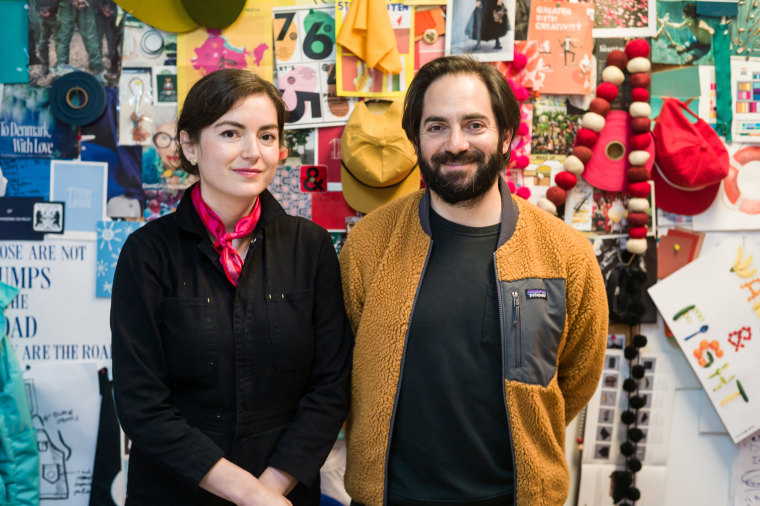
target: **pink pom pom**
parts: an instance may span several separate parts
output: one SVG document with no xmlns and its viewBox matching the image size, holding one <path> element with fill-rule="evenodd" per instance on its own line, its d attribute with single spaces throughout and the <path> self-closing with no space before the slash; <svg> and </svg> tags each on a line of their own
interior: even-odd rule
<svg viewBox="0 0 760 506">
<path fill-rule="evenodd" d="M 528 134 L 529 130 L 529 126 L 525 122 L 521 122 L 518 127 L 517 132 L 518 135 L 523 136 Z"/>
<path fill-rule="evenodd" d="M 527 200 L 531 197 L 531 192 L 529 188 L 525 186 L 521 186 L 523 187 L 518 188 L 515 194 L 519 197 L 523 198 L 523 199 Z"/>
<path fill-rule="evenodd" d="M 518 88 L 514 90 L 515 97 L 518 102 L 522 102 L 526 100 L 530 97 L 530 93 L 528 89 L 525 87 L 518 87 Z"/>
<path fill-rule="evenodd" d="M 508 187 L 510 191 L 510 193 L 514 194 L 516 191 L 516 186 L 514 182 L 510 181 L 507 184 Z"/>
<path fill-rule="evenodd" d="M 524 155 L 521 155 L 516 157 L 515 161 L 515 165 L 519 168 L 524 168 L 528 166 L 530 162 L 529 157 Z"/>
<path fill-rule="evenodd" d="M 515 51 L 513 57 L 512 68 L 517 71 L 520 71 L 526 67 L 527 63 L 527 57 L 525 54 Z"/>
</svg>

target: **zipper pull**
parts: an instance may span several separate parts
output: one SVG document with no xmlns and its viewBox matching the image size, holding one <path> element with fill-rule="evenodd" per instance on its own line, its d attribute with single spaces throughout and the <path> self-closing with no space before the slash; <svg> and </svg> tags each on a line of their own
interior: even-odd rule
<svg viewBox="0 0 760 506">
<path fill-rule="evenodd" d="M 515 291 L 512 291 L 513 303 L 513 308 L 519 308 L 520 303 L 519 302 L 519 292 Z"/>
</svg>

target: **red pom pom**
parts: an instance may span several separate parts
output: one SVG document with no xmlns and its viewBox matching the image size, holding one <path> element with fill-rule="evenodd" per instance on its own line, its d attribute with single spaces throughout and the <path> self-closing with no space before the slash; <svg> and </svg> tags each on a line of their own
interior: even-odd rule
<svg viewBox="0 0 760 506">
<path fill-rule="evenodd" d="M 589 111 L 593 112 L 602 116 L 606 116 L 610 109 L 610 103 L 603 98 L 597 97 L 592 100 L 589 105 Z"/>
<path fill-rule="evenodd" d="M 527 200 L 530 198 L 531 193 L 530 189 L 526 186 L 521 186 L 521 187 L 517 189 L 515 193 L 517 196 Z"/>
<path fill-rule="evenodd" d="M 649 102 L 650 98 L 649 91 L 645 88 L 633 88 L 631 94 L 632 100 L 642 102 Z"/>
<path fill-rule="evenodd" d="M 608 55 L 606 61 L 606 66 L 616 66 L 625 72 L 627 65 L 629 57 L 621 50 L 612 50 Z"/>
<path fill-rule="evenodd" d="M 618 92 L 618 87 L 611 83 L 605 82 L 601 82 L 597 87 L 596 93 L 597 97 L 602 98 L 608 101 L 608 102 L 612 102 L 617 96 Z"/>
<path fill-rule="evenodd" d="M 552 186 L 547 190 L 546 194 L 546 198 L 554 204 L 558 208 L 564 204 L 566 199 L 567 194 L 565 190 L 557 186 Z"/>
<path fill-rule="evenodd" d="M 626 175 L 628 183 L 633 183 L 645 181 L 649 180 L 649 173 L 647 169 L 643 166 L 632 166 L 627 169 Z"/>
<path fill-rule="evenodd" d="M 628 214 L 627 219 L 628 223 L 630 227 L 637 227 L 646 226 L 649 222 L 649 214 L 642 212 L 633 212 Z"/>
<path fill-rule="evenodd" d="M 560 187 L 566 190 L 573 188 L 577 183 L 577 177 L 572 173 L 568 171 L 563 171 L 558 173 L 555 177 L 555 183 Z"/>
<path fill-rule="evenodd" d="M 523 87 L 517 87 L 514 91 L 515 97 L 518 102 L 522 102 L 526 100 L 530 97 L 530 93 L 527 88 Z"/>
<path fill-rule="evenodd" d="M 651 135 L 648 133 L 642 133 L 640 134 L 634 134 L 630 139 L 631 150 L 645 150 L 649 145 L 651 141 Z"/>
<path fill-rule="evenodd" d="M 646 40 L 641 38 L 632 40 L 626 44 L 625 48 L 625 52 L 629 59 L 640 57 L 648 57 L 650 50 L 649 45 Z"/>
<path fill-rule="evenodd" d="M 528 166 L 530 162 L 529 156 L 521 155 L 516 157 L 515 161 L 515 165 L 519 168 L 524 168 Z"/>
<path fill-rule="evenodd" d="M 631 124 L 631 128 L 634 133 L 639 134 L 646 133 L 650 131 L 651 125 L 650 119 L 646 117 L 638 117 L 634 118 Z"/>
<path fill-rule="evenodd" d="M 529 127 L 527 123 L 523 122 L 521 122 L 518 127 L 517 132 L 518 135 L 523 136 L 529 133 Z"/>
<path fill-rule="evenodd" d="M 525 68 L 527 64 L 527 57 L 525 54 L 515 51 L 513 55 L 512 68 L 518 72 Z"/>
<path fill-rule="evenodd" d="M 628 188 L 628 193 L 634 197 L 639 198 L 645 198 L 649 196 L 651 192 L 651 186 L 648 182 L 644 181 L 640 182 L 631 183 Z"/>
<path fill-rule="evenodd" d="M 575 144 L 589 147 L 593 147 L 597 140 L 598 134 L 592 130 L 585 128 L 581 128 L 576 135 Z"/>
<path fill-rule="evenodd" d="M 513 181 L 509 181 L 508 180 L 507 185 L 510 191 L 510 193 L 514 194 L 516 190 L 516 186 L 514 182 Z"/>
<path fill-rule="evenodd" d="M 576 145 L 572 151 L 572 155 L 574 155 L 582 161 L 585 165 L 591 158 L 593 153 L 590 148 L 582 145 Z"/>
<path fill-rule="evenodd" d="M 644 239 L 647 235 L 647 226 L 642 226 L 640 227 L 634 227 L 630 228 L 628 234 L 630 238 L 637 239 Z"/>
<path fill-rule="evenodd" d="M 643 88 L 648 89 L 650 85 L 651 81 L 651 77 L 649 73 L 643 72 L 638 72 L 640 73 L 635 73 L 630 76 L 630 83 L 632 88 Z"/>
</svg>

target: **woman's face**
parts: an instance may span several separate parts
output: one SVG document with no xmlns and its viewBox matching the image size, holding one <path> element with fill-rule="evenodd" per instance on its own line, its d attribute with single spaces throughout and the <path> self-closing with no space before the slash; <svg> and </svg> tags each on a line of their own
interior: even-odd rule
<svg viewBox="0 0 760 506">
<path fill-rule="evenodd" d="M 153 137 L 153 142 L 165 169 L 175 170 L 180 167 L 180 162 L 178 150 L 178 145 L 176 135 L 176 122 L 168 122 L 159 124 Z"/>
<path fill-rule="evenodd" d="M 276 108 L 271 99 L 262 93 L 245 97 L 212 124 L 201 130 L 198 144 L 192 144 L 186 132 L 180 132 L 183 151 L 188 160 L 197 160 L 203 198 L 212 209 L 235 200 L 249 203 L 265 189 L 272 180 L 279 161 L 287 157 L 287 148 L 280 146 Z"/>
</svg>

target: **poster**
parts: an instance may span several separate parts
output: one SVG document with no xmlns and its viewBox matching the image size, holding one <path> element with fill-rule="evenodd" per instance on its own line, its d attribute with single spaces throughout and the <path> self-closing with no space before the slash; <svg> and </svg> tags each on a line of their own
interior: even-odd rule
<svg viewBox="0 0 760 506">
<path fill-rule="evenodd" d="M 50 159 L 44 159 L 19 158 L 20 159 L 5 159 L 0 162 L 0 180 L 3 176 L 7 181 L 4 193 L 0 190 L 0 197 L 39 197 L 45 200 L 49 199 L 50 189 Z"/>
<path fill-rule="evenodd" d="M 106 219 L 106 202 L 108 167 L 107 162 L 94 162 L 51 160 L 50 195 L 51 200 L 64 202 L 66 211 L 64 226 L 66 238 L 77 238 L 94 239 L 97 221 Z"/>
<path fill-rule="evenodd" d="M 656 284 L 648 290 L 664 321 L 671 330 L 677 343 L 704 389 L 733 442 L 737 443 L 760 428 L 760 378 L 757 374 L 756 358 L 760 349 L 760 273 L 760 246 L 745 237 L 737 236 L 728 239 Z M 709 279 L 709 289 L 705 288 L 705 281 Z"/>
<path fill-rule="evenodd" d="M 592 28 L 594 13 L 594 5 L 587 3 L 579 3 L 557 2 L 549 0 L 532 0 L 531 5 L 528 39 L 538 41 L 539 54 L 537 71 L 541 77 L 534 85 L 533 90 L 545 94 L 588 94 L 591 90 L 591 58 L 593 49 Z"/>
<path fill-rule="evenodd" d="M 78 152 L 77 132 L 75 127 L 58 121 L 52 114 L 48 88 L 33 87 L 25 84 L 7 84 L 2 87 L 2 99 L 0 103 L 0 158 L 75 158 Z"/>
<path fill-rule="evenodd" d="M 95 277 L 96 241 L 67 240 L 49 236 L 43 242 L 16 241 L 0 241 L 0 281 L 19 288 L 20 292 L 5 311 L 8 322 L 8 337 L 22 366 L 53 361 L 91 360 L 106 363 L 110 362 L 109 300 L 95 298 Z"/>
<path fill-rule="evenodd" d="M 399 1 L 390 1 L 387 6 L 392 28 L 396 39 L 396 43 L 401 60 L 402 70 L 398 75 L 386 74 L 370 68 L 361 60 L 338 44 L 336 48 L 336 72 L 338 95 L 352 97 L 403 97 L 414 75 L 414 23 L 413 8 Z M 335 33 L 339 34 L 350 3 L 344 0 L 336 0 Z"/>
<path fill-rule="evenodd" d="M 760 143 L 760 59 L 755 58 L 749 59 L 733 56 L 731 60 L 731 88 L 733 109 L 732 132 L 732 142 Z"/>
<path fill-rule="evenodd" d="M 222 68 L 240 68 L 250 70 L 271 83 L 273 79 L 272 23 L 271 9 L 273 1 L 261 0 L 247 0 L 243 11 L 234 23 L 221 30 L 200 27 L 192 32 L 177 34 L 177 58 L 178 76 L 177 81 L 178 103 L 180 107 L 191 86 L 206 74 Z"/>
<path fill-rule="evenodd" d="M 729 170 L 728 175 L 721 183 L 716 197 L 708 209 L 701 213 L 691 217 L 693 230 L 711 231 L 724 230 L 755 230 L 760 229 L 760 146 L 753 144 L 734 144 L 726 145 L 729 153 Z"/>
<path fill-rule="evenodd" d="M 39 457 L 40 485 L 40 506 L 89 506 L 99 419 L 100 401 L 97 366 L 94 362 L 58 363 L 36 364 L 23 372 L 34 425 L 37 430 L 37 442 Z"/>
<path fill-rule="evenodd" d="M 446 55 L 467 54 L 481 61 L 512 61 L 514 53 L 515 36 L 514 23 L 516 12 L 515 0 L 448 0 L 447 5 L 446 28 Z"/>
<path fill-rule="evenodd" d="M 337 96 L 335 58 L 335 5 L 325 5 L 312 7 L 287 7 L 273 9 L 276 84 L 280 90 L 288 110 L 286 128 L 298 128 L 339 125 L 346 123 L 357 99 Z"/>
<path fill-rule="evenodd" d="M 144 222 L 126 221 L 100 221 L 97 225 L 97 254 L 95 268 L 96 275 L 95 292 L 96 297 L 110 298 L 112 293 L 113 279 L 120 252 L 127 237 L 141 226 Z"/>
<path fill-rule="evenodd" d="M 701 16 L 697 15 L 695 2 L 675 1 L 660 1 L 656 3 L 657 19 L 657 29 L 651 43 L 653 63 L 686 64 L 713 64 L 712 36 L 715 29 Z"/>
<path fill-rule="evenodd" d="M 592 34 L 594 38 L 609 37 L 625 37 L 630 38 L 651 36 L 655 34 L 656 28 L 656 0 L 595 0 L 595 8 L 594 25 Z"/>
</svg>

